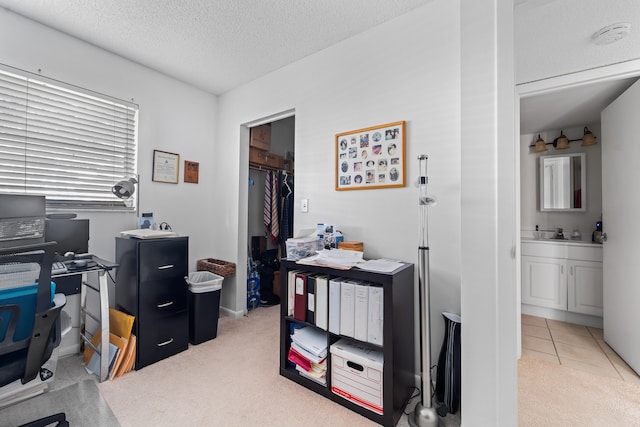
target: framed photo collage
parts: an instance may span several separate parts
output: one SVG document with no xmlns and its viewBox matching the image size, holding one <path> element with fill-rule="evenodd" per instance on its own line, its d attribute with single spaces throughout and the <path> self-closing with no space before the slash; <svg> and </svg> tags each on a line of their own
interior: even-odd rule
<svg viewBox="0 0 640 427">
<path fill-rule="evenodd" d="M 335 139 L 336 163 L 336 191 L 398 187 L 405 187 L 405 121 L 391 123 L 337 134 Z"/>
</svg>

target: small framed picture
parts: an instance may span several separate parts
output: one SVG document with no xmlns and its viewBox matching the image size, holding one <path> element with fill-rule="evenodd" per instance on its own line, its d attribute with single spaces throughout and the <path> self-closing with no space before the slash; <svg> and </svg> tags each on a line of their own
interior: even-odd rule
<svg viewBox="0 0 640 427">
<path fill-rule="evenodd" d="M 179 154 L 172 153 L 158 150 L 154 150 L 153 155 L 153 169 L 152 180 L 156 182 L 174 183 L 178 184 L 179 164 Z"/>
<path fill-rule="evenodd" d="M 335 138 L 336 165 L 335 176 L 335 187 L 336 191 L 399 187 L 405 187 L 405 121 L 391 123 L 337 134 Z"/>
<path fill-rule="evenodd" d="M 199 175 L 199 163 L 197 162 L 189 161 L 185 160 L 184 165 L 184 183 L 198 183 Z"/>
</svg>

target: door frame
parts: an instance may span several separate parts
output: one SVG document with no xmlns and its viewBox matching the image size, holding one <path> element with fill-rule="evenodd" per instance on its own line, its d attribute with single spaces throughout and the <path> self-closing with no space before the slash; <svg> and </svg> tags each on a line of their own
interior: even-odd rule
<svg viewBox="0 0 640 427">
<path fill-rule="evenodd" d="M 237 252 L 238 266 L 246 266 L 248 257 L 247 252 L 248 218 L 248 193 L 249 165 L 249 150 L 250 128 L 290 117 L 296 115 L 295 107 L 240 124 L 240 136 L 239 199 L 238 197 L 239 210 L 237 244 L 238 251 Z M 237 268 L 236 273 L 236 283 L 235 306 L 244 308 L 241 310 L 237 310 L 231 317 L 236 318 L 241 316 L 240 312 L 245 315 L 249 312 L 246 305 L 247 291 L 245 284 L 247 279 L 247 268 Z M 294 153 L 296 150 L 296 132 L 294 129 Z"/>
<path fill-rule="evenodd" d="M 516 161 L 515 170 L 516 183 L 515 198 L 517 204 L 516 209 L 516 217 L 514 235 L 517 243 L 515 252 L 516 258 L 516 279 L 516 291 L 518 304 L 517 311 L 517 350 L 518 358 L 521 358 L 521 285 L 522 281 L 521 275 L 521 223 L 520 200 L 521 196 L 520 185 L 520 157 L 522 148 L 520 142 L 520 99 L 541 95 L 576 87 L 587 86 L 591 84 L 640 76 L 640 59 L 636 59 L 609 65 L 528 82 L 516 84 L 515 89 L 515 134 L 514 139 L 516 143 L 515 152 Z"/>
</svg>

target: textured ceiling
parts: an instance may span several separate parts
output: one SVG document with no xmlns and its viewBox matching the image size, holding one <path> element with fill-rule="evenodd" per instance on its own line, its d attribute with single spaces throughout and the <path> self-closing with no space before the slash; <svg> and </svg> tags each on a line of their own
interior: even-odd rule
<svg viewBox="0 0 640 427">
<path fill-rule="evenodd" d="M 0 0 L 0 5 L 17 13 L 151 68 L 216 94 L 222 93 L 323 49 L 381 23 L 408 12 L 432 0 L 267 0 L 47 0 Z"/>
<path fill-rule="evenodd" d="M 524 83 L 569 73 L 575 70 L 595 69 L 602 66 L 640 58 L 640 0 L 516 0 L 514 18 L 516 83 Z M 621 93 L 632 84 L 635 78 L 602 83 L 592 84 L 548 94 L 521 99 L 521 133 L 537 133 L 545 130 L 567 128 L 600 122 L 600 112 Z M 615 43 L 607 45 L 595 45 L 592 40 L 592 34 L 608 24 L 627 22 L 632 24 L 631 31 L 627 37 Z"/>
<path fill-rule="evenodd" d="M 400 15 L 426 4 L 432 0 L 134 0 L 0 0 L 0 6 L 215 94 L 220 94 Z M 517 84 L 640 57 L 640 0 L 514 0 L 515 67 Z M 632 82 L 604 84 L 523 99 L 521 128 L 524 133 L 599 122 L 599 112 Z M 616 22 L 631 22 L 633 27 L 628 37 L 612 45 L 599 46 L 591 43 L 591 35 L 600 28 Z"/>
</svg>

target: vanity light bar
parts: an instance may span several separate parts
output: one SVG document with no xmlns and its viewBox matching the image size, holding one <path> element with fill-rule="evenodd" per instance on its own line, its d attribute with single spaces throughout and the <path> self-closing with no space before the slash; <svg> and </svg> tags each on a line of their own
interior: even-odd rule
<svg viewBox="0 0 640 427">
<path fill-rule="evenodd" d="M 584 131 L 583 137 L 579 139 L 573 139 L 569 140 L 563 133 L 562 130 L 559 137 L 555 138 L 553 142 L 545 142 L 538 133 L 538 140 L 533 144 L 529 145 L 530 148 L 535 146 L 535 152 L 541 152 L 548 151 L 545 145 L 553 145 L 556 149 L 560 150 L 569 148 L 569 143 L 578 141 L 582 141 L 581 146 L 585 147 L 597 144 L 597 140 L 594 134 L 585 126 Z"/>
</svg>

